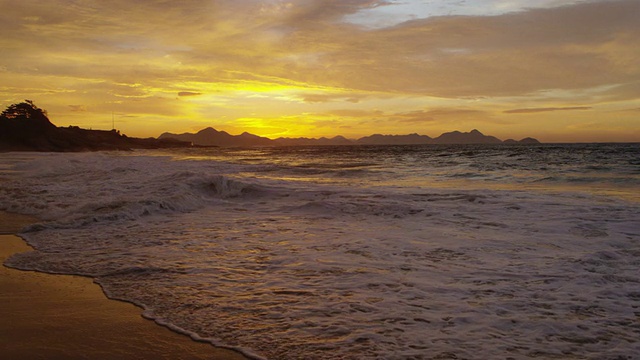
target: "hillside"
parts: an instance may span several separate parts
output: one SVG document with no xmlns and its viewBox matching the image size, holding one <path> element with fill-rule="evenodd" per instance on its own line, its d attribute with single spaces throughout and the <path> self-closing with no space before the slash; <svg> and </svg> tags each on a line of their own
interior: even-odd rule
<svg viewBox="0 0 640 360">
<path fill-rule="evenodd" d="M 161 148 L 190 146 L 190 143 L 185 143 L 172 139 L 159 140 L 152 138 L 144 139 L 127 137 L 116 130 L 107 131 L 99 130 L 88 130 L 77 127 L 56 127 L 49 119 L 46 112 L 34 105 L 30 100 L 21 103 L 12 105 L 0 114 L 0 151 L 40 151 L 63 152 L 108 150 L 128 150 L 136 148 Z"/>
</svg>

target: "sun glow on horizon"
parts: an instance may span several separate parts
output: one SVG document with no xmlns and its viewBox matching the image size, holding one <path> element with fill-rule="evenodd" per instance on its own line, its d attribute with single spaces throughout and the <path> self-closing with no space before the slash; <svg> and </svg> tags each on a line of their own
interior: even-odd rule
<svg viewBox="0 0 640 360">
<path fill-rule="evenodd" d="M 49 112 L 51 120 L 58 126 L 74 125 L 93 129 L 111 129 L 113 113 L 117 129 L 130 136 L 155 137 L 164 132 L 193 132 L 209 126 L 235 134 L 246 131 L 266 138 L 340 136 L 355 138 L 375 133 L 394 134 L 418 133 L 433 136 L 447 131 L 476 129 L 501 138 L 533 136 L 543 141 L 640 141 L 640 71 L 635 60 L 640 56 L 640 27 L 637 21 L 640 3 L 630 0 L 544 0 L 531 9 L 525 0 L 506 3 L 493 0 L 471 0 L 462 4 L 409 1 L 364 1 L 327 2 L 322 0 L 277 2 L 223 0 L 215 3 L 199 0 L 186 3 L 160 3 L 150 0 L 112 5 L 93 0 L 69 8 L 55 0 L 43 4 L 30 0 L 3 2 L 0 18 L 5 53 L 0 61 L 0 106 L 31 99 Z"/>
</svg>

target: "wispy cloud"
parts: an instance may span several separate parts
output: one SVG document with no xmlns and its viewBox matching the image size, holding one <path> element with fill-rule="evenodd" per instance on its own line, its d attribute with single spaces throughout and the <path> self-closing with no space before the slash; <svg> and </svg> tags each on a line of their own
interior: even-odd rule
<svg viewBox="0 0 640 360">
<path fill-rule="evenodd" d="M 304 102 L 313 103 L 341 102 L 357 103 L 361 101 L 364 96 L 359 95 L 355 95 L 348 96 L 341 94 L 330 94 L 313 93 L 309 94 L 300 94 L 301 97 Z"/>
<path fill-rule="evenodd" d="M 68 106 L 72 112 L 86 112 L 86 107 L 83 105 L 68 105 Z"/>
<path fill-rule="evenodd" d="M 203 94 L 199 92 L 182 91 L 178 93 L 178 96 L 183 97 L 198 96 Z"/>
<path fill-rule="evenodd" d="M 401 112 L 390 115 L 390 119 L 403 123 L 415 124 L 438 123 L 442 124 L 450 122 L 453 120 L 458 120 L 456 121 L 465 120 L 470 118 L 481 119 L 488 115 L 484 112 L 479 110 L 469 109 L 445 108 L 437 108 L 439 109 L 421 110 L 417 110 L 406 112 Z"/>
<path fill-rule="evenodd" d="M 549 113 L 600 109 L 600 103 L 621 108 L 635 108 L 640 94 L 640 20 L 640 2 L 636 0 L 543 0 L 528 10 L 526 1 L 504 2 L 491 1 L 491 13 L 474 0 L 457 5 L 456 16 L 428 16 L 428 7 L 411 17 L 411 0 L 400 8 L 400 2 L 379 0 L 301 0 L 283 1 L 237 0 L 134 1 L 0 0 L 1 76 L 0 99 L 5 102 L 21 100 L 27 93 L 43 96 L 37 103 L 62 119 L 74 119 L 74 108 L 59 104 L 86 104 L 85 118 L 103 118 L 102 110 L 111 109 L 141 116 L 158 115 L 157 126 L 186 124 L 185 120 L 210 115 L 211 121 L 247 119 L 278 122 L 278 128 L 305 131 L 299 120 L 308 113 L 327 114 L 337 109 L 359 111 L 378 108 L 380 98 L 385 100 L 384 112 L 402 133 L 415 123 L 484 124 L 491 119 L 509 121 L 507 117 L 525 113 Z M 374 27 L 363 26 L 354 17 L 375 13 L 388 15 L 400 21 Z M 346 116 L 342 124 L 355 129 L 362 118 Z M 541 94 L 556 92 L 573 94 L 571 98 L 545 98 Z M 437 108 L 466 109 L 469 113 L 437 113 Z M 586 89 L 609 88 L 597 96 Z M 468 101 L 479 98 L 477 107 Z M 433 101 L 437 107 L 424 105 Z"/>
<path fill-rule="evenodd" d="M 538 113 L 542 112 L 563 111 L 574 111 L 591 110 L 593 107 L 583 106 L 578 107 L 563 107 L 557 108 L 559 107 L 536 108 L 529 108 L 517 109 L 507 110 L 503 113 L 514 114 Z"/>
</svg>

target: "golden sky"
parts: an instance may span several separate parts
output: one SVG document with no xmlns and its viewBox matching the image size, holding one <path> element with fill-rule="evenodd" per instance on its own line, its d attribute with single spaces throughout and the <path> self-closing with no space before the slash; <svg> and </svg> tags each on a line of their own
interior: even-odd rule
<svg viewBox="0 0 640 360">
<path fill-rule="evenodd" d="M 289 0 L 46 0 L 0 0 L 0 107 L 28 99 L 47 111 L 52 121 L 59 126 L 75 125 L 95 129 L 112 129 L 112 116 L 118 129 L 130 136 L 155 137 L 164 132 L 193 132 L 209 126 L 235 134 L 245 131 L 268 137 L 327 136 L 342 135 L 355 138 L 375 133 L 392 134 L 416 133 L 435 136 L 447 131 L 476 129 L 503 139 L 532 136 L 546 142 L 571 141 L 640 141 L 640 1 L 636 0 Z"/>
</svg>

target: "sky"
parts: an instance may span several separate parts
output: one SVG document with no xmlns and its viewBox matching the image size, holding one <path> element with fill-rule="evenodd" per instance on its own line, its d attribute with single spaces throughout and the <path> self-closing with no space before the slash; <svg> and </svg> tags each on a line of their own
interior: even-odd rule
<svg viewBox="0 0 640 360">
<path fill-rule="evenodd" d="M 227 0 L 0 0 L 0 107 L 28 99 L 47 111 L 55 125 L 109 130 L 113 126 L 130 136 L 156 137 L 165 132 L 194 132 L 209 126 L 235 135 L 245 131 L 267 137 L 313 137 L 342 135 L 352 139 L 372 134 L 402 134 L 417 133 L 435 137 L 447 131 L 476 129 L 503 139 L 532 136 L 546 142 L 585 142 L 640 141 L 640 0 Z"/>
</svg>

